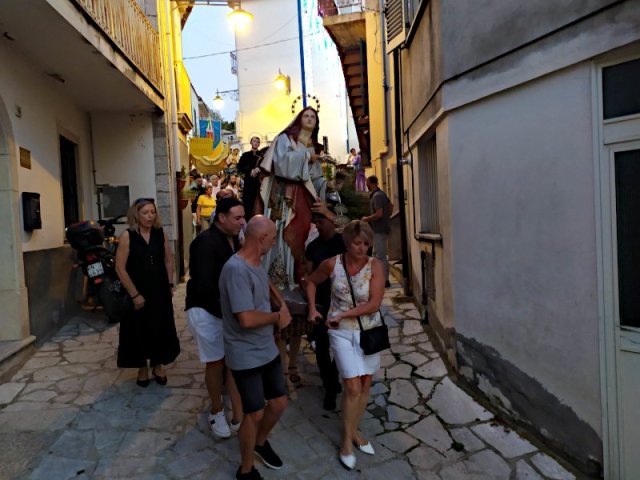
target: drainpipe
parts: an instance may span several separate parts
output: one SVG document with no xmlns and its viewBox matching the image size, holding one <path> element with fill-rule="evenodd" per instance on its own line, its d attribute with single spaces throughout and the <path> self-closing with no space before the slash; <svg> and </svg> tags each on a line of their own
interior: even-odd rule
<svg viewBox="0 0 640 480">
<path fill-rule="evenodd" d="M 165 98 L 169 96 L 169 102 L 170 128 L 167 137 L 169 141 L 171 153 L 168 166 L 169 194 L 169 199 L 175 199 L 174 191 L 175 179 L 175 166 L 179 159 L 178 127 L 177 112 L 176 92 L 175 71 L 173 57 L 173 49 L 171 33 L 172 31 L 172 15 L 170 5 L 170 0 L 165 0 L 165 42 L 167 66 L 166 71 L 169 77 L 169 86 L 170 91 L 165 94 Z M 178 226 L 177 217 L 180 213 L 175 201 L 170 200 L 169 206 L 173 219 L 175 248 L 178 249 L 177 241 L 179 243 L 180 236 L 177 230 Z M 179 279 L 181 259 L 176 258 L 176 278 Z"/>
<path fill-rule="evenodd" d="M 298 30 L 299 36 L 300 66 L 301 64 L 301 76 L 302 94 L 303 108 L 307 108 L 306 78 L 305 69 L 305 63 L 304 48 L 303 39 L 302 16 L 302 6 L 301 4 L 302 0 L 298 0 L 297 3 Z"/>
<path fill-rule="evenodd" d="M 412 295 L 411 287 L 409 279 L 409 256 L 405 204 L 404 180 L 403 173 L 402 156 L 403 152 L 402 143 L 402 134 L 403 128 L 401 118 L 401 92 L 400 63 L 400 54 L 399 49 L 393 50 L 394 86 L 394 113 L 395 151 L 397 172 L 399 211 L 400 216 L 401 232 L 402 264 L 403 287 L 405 295 Z"/>
<path fill-rule="evenodd" d="M 169 105 L 170 131 L 168 137 L 170 145 L 171 157 L 169 164 L 169 176 L 172 181 L 175 177 L 174 173 L 176 169 L 172 168 L 179 160 L 177 107 L 176 96 L 176 92 L 175 71 L 173 57 L 173 49 L 171 33 L 173 24 L 170 6 L 170 0 L 165 0 L 166 17 L 165 34 L 165 47 L 167 51 L 166 60 L 167 58 L 167 73 L 169 77 L 169 86 L 170 92 L 166 93 L 169 98 Z"/>
<path fill-rule="evenodd" d="M 379 6 L 380 14 L 380 29 L 382 41 L 382 56 L 383 78 L 383 90 L 384 120 L 383 139 L 383 143 L 388 153 L 388 143 L 389 113 L 388 95 L 387 95 L 389 88 L 387 81 L 387 76 L 388 60 L 386 48 L 386 42 L 384 37 L 385 27 L 385 23 L 384 0 L 380 0 Z"/>
</svg>

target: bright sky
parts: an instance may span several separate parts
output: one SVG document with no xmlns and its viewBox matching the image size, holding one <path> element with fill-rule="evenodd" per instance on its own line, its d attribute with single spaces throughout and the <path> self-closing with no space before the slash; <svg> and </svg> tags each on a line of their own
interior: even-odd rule
<svg viewBox="0 0 640 480">
<path fill-rule="evenodd" d="M 221 91 L 237 89 L 237 77 L 231 73 L 231 64 L 229 51 L 235 50 L 235 42 L 232 27 L 227 23 L 226 14 L 231 10 L 223 6 L 215 6 L 195 5 L 182 33 L 184 62 L 192 83 L 200 96 L 211 109 L 213 109 L 213 100 L 217 90 Z M 233 122 L 239 105 L 228 96 L 223 96 L 225 105 L 221 112 L 222 119 Z M 221 54 L 194 59 L 189 59 L 189 57 L 219 53 Z"/>
</svg>

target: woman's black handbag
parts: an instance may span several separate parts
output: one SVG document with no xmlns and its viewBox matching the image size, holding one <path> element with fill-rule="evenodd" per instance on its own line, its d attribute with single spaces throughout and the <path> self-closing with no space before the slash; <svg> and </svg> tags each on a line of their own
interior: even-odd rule
<svg viewBox="0 0 640 480">
<path fill-rule="evenodd" d="M 384 323 L 384 319 L 381 314 L 383 325 L 366 330 L 362 330 L 360 336 L 360 346 L 365 354 L 366 355 L 370 355 L 381 351 L 390 348 L 390 344 L 387 325 Z M 363 329 L 359 319 L 360 328 Z"/>
<path fill-rule="evenodd" d="M 379 312 L 383 324 L 379 326 L 366 330 L 364 330 L 359 315 L 357 318 L 361 330 L 360 337 L 360 345 L 365 355 L 369 355 L 374 354 L 386 349 L 390 348 L 388 329 L 381 312 Z M 356 304 L 355 297 L 349 274 L 346 269 L 345 258 L 343 254 L 342 258 L 342 262 L 350 289 L 353 305 L 355 308 Z"/>
</svg>

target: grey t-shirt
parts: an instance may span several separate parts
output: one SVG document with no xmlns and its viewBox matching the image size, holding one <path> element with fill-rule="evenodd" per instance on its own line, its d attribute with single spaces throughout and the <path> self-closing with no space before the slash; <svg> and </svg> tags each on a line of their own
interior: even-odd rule
<svg viewBox="0 0 640 480">
<path fill-rule="evenodd" d="M 225 363 L 233 370 L 243 370 L 259 367 L 272 361 L 279 353 L 275 343 L 273 333 L 274 329 L 273 325 L 250 329 L 242 328 L 234 314 L 254 310 L 271 313 L 271 308 L 269 296 L 269 281 L 267 273 L 262 266 L 255 267 L 246 263 L 242 258 L 235 254 L 227 261 L 222 270 L 219 281 L 220 294 L 223 319 L 223 327 L 225 351 Z"/>
<path fill-rule="evenodd" d="M 371 214 L 375 213 L 377 209 L 382 208 L 383 215 L 380 219 L 369 221 L 370 225 L 375 233 L 389 234 L 390 230 L 390 213 L 391 208 L 390 201 L 387 196 L 382 190 L 377 189 L 370 195 L 370 204 Z"/>
</svg>

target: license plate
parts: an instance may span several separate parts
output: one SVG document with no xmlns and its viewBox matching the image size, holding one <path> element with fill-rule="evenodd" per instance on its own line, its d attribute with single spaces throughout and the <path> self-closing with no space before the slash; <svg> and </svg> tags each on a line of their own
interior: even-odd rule
<svg viewBox="0 0 640 480">
<path fill-rule="evenodd" d="M 103 262 L 98 262 L 90 264 L 87 267 L 87 273 L 88 277 L 93 278 L 105 274 L 104 269 L 102 263 Z"/>
</svg>

